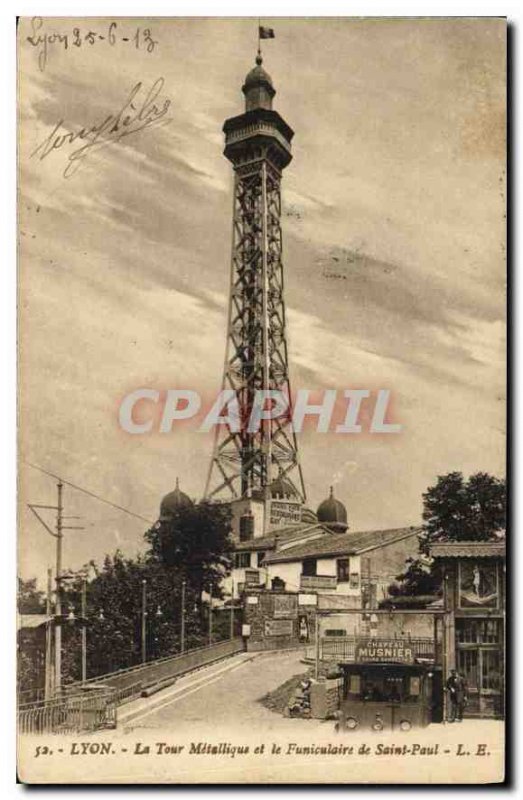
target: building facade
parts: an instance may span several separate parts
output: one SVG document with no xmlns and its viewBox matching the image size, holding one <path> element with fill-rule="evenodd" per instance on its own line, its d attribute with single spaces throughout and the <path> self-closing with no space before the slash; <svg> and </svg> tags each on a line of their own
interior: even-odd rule
<svg viewBox="0 0 523 800">
<path fill-rule="evenodd" d="M 466 716 L 477 717 L 504 717 L 505 667 L 505 541 L 487 542 L 459 542 L 437 543 L 431 546 L 431 555 L 442 565 L 444 578 L 445 640 L 445 668 L 447 673 L 456 668 L 467 681 L 468 693 Z"/>
</svg>

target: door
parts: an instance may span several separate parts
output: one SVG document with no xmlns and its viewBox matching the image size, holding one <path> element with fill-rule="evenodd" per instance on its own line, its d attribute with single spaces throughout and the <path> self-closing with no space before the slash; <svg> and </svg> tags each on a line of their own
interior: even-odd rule
<svg viewBox="0 0 523 800">
<path fill-rule="evenodd" d="M 479 689 L 480 685 L 479 676 L 479 651 L 476 647 L 472 649 L 458 650 L 458 665 L 457 663 L 458 672 L 466 679 L 468 690 L 468 695 L 467 706 L 465 710 L 465 715 L 477 716 L 480 712 Z"/>
<path fill-rule="evenodd" d="M 484 717 L 503 716 L 503 663 L 502 654 L 503 638 L 501 620 L 494 618 L 478 618 L 468 619 L 462 618 L 456 620 L 457 648 L 457 668 L 467 681 L 468 687 L 468 702 L 465 711 L 465 716 L 480 716 Z"/>
</svg>

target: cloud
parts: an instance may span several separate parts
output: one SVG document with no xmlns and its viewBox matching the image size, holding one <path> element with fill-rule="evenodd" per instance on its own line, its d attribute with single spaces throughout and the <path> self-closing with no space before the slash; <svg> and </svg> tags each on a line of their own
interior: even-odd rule
<svg viewBox="0 0 523 800">
<path fill-rule="evenodd" d="M 295 387 L 391 387 L 403 435 L 387 442 L 366 437 L 303 436 L 299 445 L 312 504 L 322 499 L 335 479 L 339 496 L 348 502 L 352 527 L 378 528 L 417 520 L 421 494 L 435 476 L 450 469 L 502 471 L 504 467 L 505 301 L 505 174 L 500 136 L 505 94 L 502 20 L 361 20 L 281 18 L 276 41 L 264 57 L 276 87 L 275 107 L 294 129 L 293 160 L 283 175 L 284 262 L 291 376 Z M 232 170 L 222 153 L 222 123 L 242 110 L 241 84 L 252 63 L 252 19 L 149 19 L 159 45 L 153 53 L 111 48 L 52 50 L 44 74 L 37 70 L 34 51 L 20 43 L 20 339 L 23 455 L 153 518 L 160 499 L 179 473 L 186 492 L 201 495 L 212 443 L 185 430 L 170 437 L 122 437 L 114 418 L 121 393 L 142 384 L 195 385 L 210 395 L 221 385 L 230 263 Z M 60 119 L 70 132 L 96 122 L 118 107 L 138 80 L 149 87 L 161 76 L 170 102 L 170 125 L 143 131 L 92 153 L 79 173 L 64 182 L 65 148 L 40 161 L 29 155 Z M 66 553 L 66 561 L 79 564 L 115 545 L 139 549 L 144 527 L 124 515 L 120 522 L 107 521 Z M 33 521 L 23 516 L 24 570 L 34 570 L 49 554 Z M 53 485 L 23 471 L 24 490 L 44 502 Z M 100 511 L 71 493 L 66 501 L 89 520 Z M 130 31 L 145 21 L 121 21 Z M 61 30 L 67 19 L 47 23 Z M 93 18 L 90 27 L 107 24 Z"/>
</svg>

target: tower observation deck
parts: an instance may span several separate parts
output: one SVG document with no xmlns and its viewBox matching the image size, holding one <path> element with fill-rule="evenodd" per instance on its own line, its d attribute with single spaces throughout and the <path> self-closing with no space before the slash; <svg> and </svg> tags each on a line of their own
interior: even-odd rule
<svg viewBox="0 0 523 800">
<path fill-rule="evenodd" d="M 206 498 L 224 499 L 251 498 L 266 500 L 276 497 L 305 502 L 305 490 L 295 434 L 291 428 L 290 411 L 291 401 L 286 333 L 281 217 L 281 178 L 283 169 L 290 163 L 293 131 L 272 106 L 275 89 L 258 53 L 255 66 L 247 75 L 242 90 L 245 97 L 245 113 L 226 120 L 223 127 L 225 135 L 225 155 L 234 167 L 234 187 L 232 257 L 223 389 L 233 391 L 238 403 L 240 423 L 238 432 L 226 424 L 217 426 L 213 453 L 205 493 Z M 261 420 L 258 430 L 251 432 L 248 425 L 256 391 L 280 391 L 290 404 L 287 416 Z"/>
</svg>

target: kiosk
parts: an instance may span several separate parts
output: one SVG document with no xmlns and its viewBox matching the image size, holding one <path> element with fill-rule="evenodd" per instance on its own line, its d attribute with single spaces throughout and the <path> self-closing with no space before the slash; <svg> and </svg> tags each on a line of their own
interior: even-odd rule
<svg viewBox="0 0 523 800">
<path fill-rule="evenodd" d="M 357 646 L 354 660 L 338 663 L 343 675 L 343 689 L 340 707 L 340 728 L 346 730 L 403 731 L 426 726 L 432 721 L 441 721 L 441 709 L 442 683 L 440 670 L 435 671 L 435 664 L 414 657 L 414 651 L 405 641 L 391 640 L 369 640 Z"/>
</svg>

